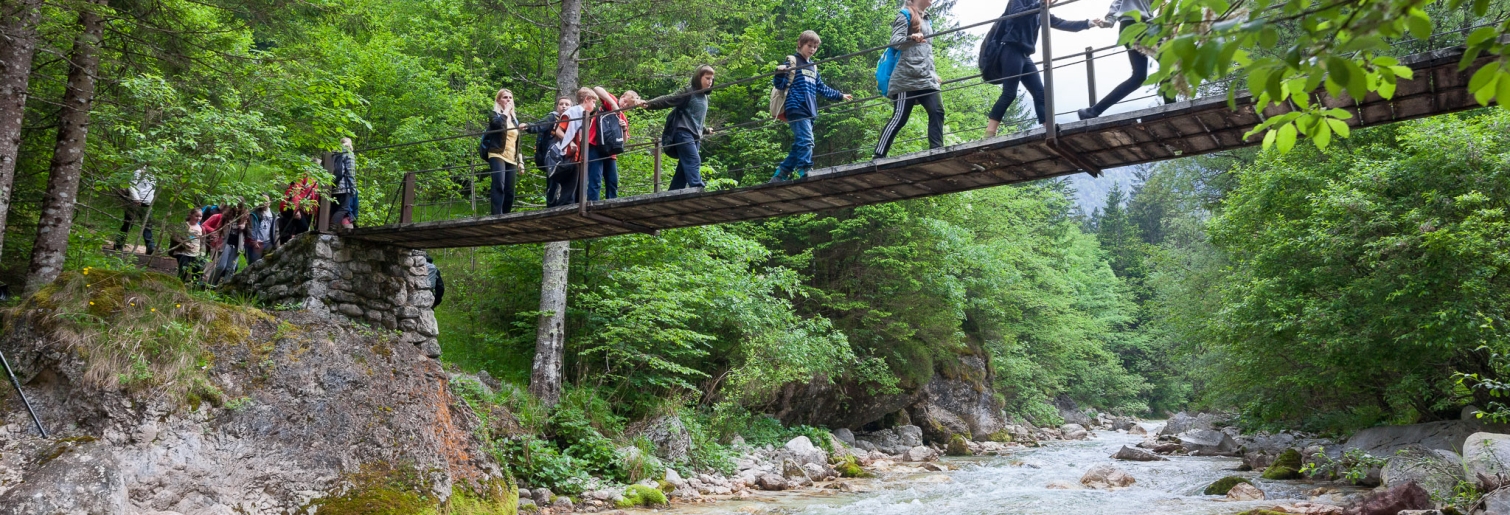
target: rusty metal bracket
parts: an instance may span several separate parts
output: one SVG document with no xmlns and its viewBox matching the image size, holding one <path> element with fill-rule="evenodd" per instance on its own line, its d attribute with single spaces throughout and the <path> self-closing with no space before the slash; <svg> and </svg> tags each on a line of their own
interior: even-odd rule
<svg viewBox="0 0 1510 515">
<path fill-rule="evenodd" d="M 632 231 L 648 234 L 654 236 L 659 236 L 659 230 L 630 222 L 623 221 L 595 213 L 590 212 L 583 210 L 579 215 L 590 220 L 611 225 Z"/>
<path fill-rule="evenodd" d="M 1103 170 L 1083 158 L 1076 152 L 1061 145 L 1057 137 L 1057 131 L 1054 132 L 1045 141 L 1046 146 L 1053 152 L 1062 158 L 1070 162 L 1093 177 L 1100 177 Z"/>
</svg>

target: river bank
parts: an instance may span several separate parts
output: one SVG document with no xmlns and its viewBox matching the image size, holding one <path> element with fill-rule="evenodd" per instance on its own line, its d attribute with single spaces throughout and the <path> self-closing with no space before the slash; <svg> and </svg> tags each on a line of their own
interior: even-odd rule
<svg viewBox="0 0 1510 515">
<path fill-rule="evenodd" d="M 743 499 L 731 499 L 705 504 L 675 504 L 661 512 L 712 515 L 770 513 L 821 515 L 847 513 L 874 515 L 930 513 L 973 514 L 1059 514 L 1067 513 L 1126 514 L 1158 513 L 1196 515 L 1236 513 L 1291 502 L 1308 501 L 1342 505 L 1350 495 L 1368 491 L 1361 488 L 1346 488 L 1314 498 L 1307 493 L 1319 487 L 1338 489 L 1334 482 L 1262 480 L 1259 471 L 1237 471 L 1243 460 L 1232 457 L 1173 456 L 1167 461 L 1135 462 L 1114 460 L 1109 457 L 1123 446 L 1134 446 L 1145 437 L 1103 430 L 1087 440 L 1046 442 L 1040 448 L 1016 447 L 999 456 L 946 457 L 937 462 L 951 469 L 937 473 L 904 466 L 891 471 L 875 470 L 875 479 L 842 479 L 805 490 L 777 492 L 755 492 Z M 1047 488 L 1053 482 L 1076 484 L 1087 470 L 1099 464 L 1113 464 L 1137 480 L 1131 487 L 1108 490 Z M 1247 478 L 1267 494 L 1266 501 L 1228 501 L 1222 496 L 1201 495 L 1203 490 L 1214 481 L 1232 475 Z M 1144 422 L 1142 427 L 1154 430 L 1160 423 Z"/>
</svg>

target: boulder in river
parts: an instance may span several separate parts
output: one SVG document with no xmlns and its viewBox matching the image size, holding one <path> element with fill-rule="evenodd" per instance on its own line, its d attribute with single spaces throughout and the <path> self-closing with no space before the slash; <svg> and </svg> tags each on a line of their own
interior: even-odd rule
<svg viewBox="0 0 1510 515">
<path fill-rule="evenodd" d="M 1422 510 L 1434 508 L 1430 495 L 1425 489 L 1413 482 L 1407 482 L 1390 487 L 1385 491 L 1373 493 L 1367 496 L 1358 504 L 1348 508 L 1347 515 L 1395 515 L 1404 510 Z"/>
<path fill-rule="evenodd" d="M 1130 461 L 1167 461 L 1167 458 L 1162 457 L 1148 450 L 1134 447 L 1130 447 L 1123 445 L 1119 451 L 1110 456 L 1114 459 Z"/>
<path fill-rule="evenodd" d="M 912 448 L 903 453 L 902 457 L 904 462 L 921 462 L 934 461 L 938 459 L 938 453 L 932 448 L 920 445 Z"/>
<path fill-rule="evenodd" d="M 1131 427 L 1127 430 L 1129 434 L 1136 435 L 1147 435 L 1148 431 L 1139 424 L 1134 423 Z"/>
<path fill-rule="evenodd" d="M 1466 439 L 1463 446 L 1462 459 L 1469 475 L 1473 478 L 1480 476 L 1493 482 L 1497 488 L 1510 481 L 1510 435 L 1504 434 L 1482 432 L 1473 434 Z"/>
<path fill-rule="evenodd" d="M 1486 495 L 1482 500 L 1484 513 L 1510 513 L 1510 488 L 1501 488 Z"/>
<path fill-rule="evenodd" d="M 1374 456 L 1389 456 L 1395 454 L 1398 450 L 1413 446 L 1428 449 L 1458 452 L 1463 450 L 1463 443 L 1472 434 L 1481 432 L 1506 433 L 1506 426 L 1481 423 L 1477 420 L 1450 420 L 1401 426 L 1382 426 L 1369 428 L 1359 431 L 1338 448 L 1338 453 L 1354 449 L 1360 449 Z"/>
<path fill-rule="evenodd" d="M 1076 484 L 1065 480 L 1055 480 L 1048 483 L 1045 488 L 1052 490 L 1081 490 L 1086 488 L 1082 485 Z"/>
<path fill-rule="evenodd" d="M 1053 400 L 1053 404 L 1058 411 L 1060 416 L 1068 424 L 1078 424 L 1084 427 L 1090 427 L 1093 423 L 1092 419 L 1079 407 L 1075 401 L 1065 394 L 1060 394 Z"/>
<path fill-rule="evenodd" d="M 768 473 L 760 475 L 757 479 L 756 485 L 760 490 L 775 491 L 785 490 L 787 487 L 787 482 L 782 476 L 775 474 Z"/>
<path fill-rule="evenodd" d="M 799 465 L 810 464 L 825 465 L 828 460 L 827 452 L 816 446 L 805 436 L 797 436 L 785 444 L 779 454 L 795 462 Z"/>
<path fill-rule="evenodd" d="M 1124 471 L 1109 464 L 1101 464 L 1093 467 L 1086 472 L 1080 480 L 1081 484 L 1091 488 L 1104 489 L 1127 487 L 1135 483 L 1135 479 Z"/>
<path fill-rule="evenodd" d="M 1068 440 L 1082 440 L 1089 437 L 1089 433 L 1081 424 L 1069 423 L 1061 426 L 1060 431 L 1061 438 Z"/>
<path fill-rule="evenodd" d="M 961 435 L 956 434 L 951 437 L 946 450 L 946 454 L 950 456 L 968 456 L 972 454 L 965 438 Z"/>
<path fill-rule="evenodd" d="M 1452 496 L 1459 480 L 1463 478 L 1464 467 L 1461 458 L 1451 451 L 1435 450 L 1418 447 L 1409 447 L 1399 451 L 1388 459 L 1381 472 L 1381 478 L 1385 486 L 1393 488 L 1412 483 L 1432 495 L 1447 498 Z"/>
<path fill-rule="evenodd" d="M 1226 495 L 1235 485 L 1242 484 L 1248 484 L 1252 483 L 1248 479 L 1238 476 L 1228 476 L 1214 482 L 1203 491 L 1204 495 Z"/>
<path fill-rule="evenodd" d="M 1207 413 L 1200 413 L 1192 416 L 1184 412 L 1179 412 L 1170 418 L 1159 432 L 1160 436 L 1175 436 L 1193 430 L 1209 430 L 1214 428 L 1218 422 L 1224 421 L 1223 417 Z"/>
<path fill-rule="evenodd" d="M 1226 495 L 1226 500 L 1237 501 L 1247 501 L 1264 500 L 1266 497 L 1264 492 L 1252 484 L 1244 482 L 1233 485 Z"/>
<path fill-rule="evenodd" d="M 1265 469 L 1262 475 L 1263 479 L 1280 480 L 1300 479 L 1304 476 L 1300 473 L 1302 463 L 1300 452 L 1293 449 L 1287 449 L 1277 457 L 1271 465 Z"/>
<path fill-rule="evenodd" d="M 1229 456 L 1236 455 L 1241 448 L 1231 436 L 1224 432 L 1215 430 L 1202 430 L 1196 429 L 1179 434 L 1179 439 L 1182 447 L 1192 455 L 1215 456 Z"/>
<path fill-rule="evenodd" d="M 1147 449 L 1157 454 L 1168 454 L 1184 450 L 1180 444 L 1171 442 L 1162 442 L 1154 440 L 1146 440 L 1137 444 L 1137 447 Z"/>
</svg>

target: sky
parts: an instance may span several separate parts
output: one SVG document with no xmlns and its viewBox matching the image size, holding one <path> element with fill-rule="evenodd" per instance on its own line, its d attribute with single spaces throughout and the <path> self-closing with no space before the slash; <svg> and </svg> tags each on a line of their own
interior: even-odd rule
<svg viewBox="0 0 1510 515">
<path fill-rule="evenodd" d="M 1056 113 L 1056 121 L 1063 123 L 1079 120 L 1074 111 L 1091 105 L 1085 64 L 1076 63 L 1055 70 L 1053 91 Z M 1087 174 L 1072 175 L 1069 179 L 1076 189 L 1076 204 L 1088 214 L 1104 206 L 1106 193 L 1113 182 L 1121 184 L 1124 191 L 1130 191 L 1135 182 L 1132 167 L 1106 170 L 1101 178 L 1094 178 Z M 1118 33 L 1115 26 L 1111 28 L 1092 28 L 1080 32 L 1052 31 L 1052 42 L 1056 57 L 1072 53 L 1084 54 L 1086 47 L 1100 48 L 1116 44 Z M 1097 95 L 1104 95 L 1116 85 L 1130 76 L 1131 67 L 1125 54 L 1105 55 L 1111 50 L 1096 53 L 1095 70 Z M 1006 8 L 1007 0 L 957 0 L 951 17 L 960 25 L 968 25 L 1002 16 Z M 1110 0 L 1061 0 L 1064 4 L 1051 9 L 1055 16 L 1071 21 L 1104 17 Z M 1157 106 L 1162 103 L 1157 97 L 1114 105 L 1105 115 Z M 1145 86 L 1127 98 L 1145 97 L 1156 92 L 1155 87 Z M 983 38 L 990 28 L 990 24 L 967 31 Z M 1020 88 L 1018 102 L 1027 102 L 1027 91 Z M 1040 41 L 1036 61 L 1042 61 L 1043 47 Z"/>
</svg>

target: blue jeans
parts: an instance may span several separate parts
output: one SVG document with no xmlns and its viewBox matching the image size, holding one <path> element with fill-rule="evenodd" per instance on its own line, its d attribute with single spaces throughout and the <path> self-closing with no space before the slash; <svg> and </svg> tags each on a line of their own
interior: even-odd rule
<svg viewBox="0 0 1510 515">
<path fill-rule="evenodd" d="M 589 147 L 588 199 L 592 201 L 600 200 L 600 190 L 604 194 L 603 199 L 614 199 L 618 197 L 618 172 L 617 161 L 607 154 L 601 152 L 594 147 Z"/>
<path fill-rule="evenodd" d="M 811 169 L 812 165 L 814 143 L 813 128 L 813 118 L 807 118 L 788 122 L 795 138 L 787 157 L 778 167 L 776 178 L 787 179 L 791 172 L 798 171 L 797 179 L 805 176 L 807 170 Z"/>
<path fill-rule="evenodd" d="M 701 162 L 699 142 L 689 130 L 678 129 L 672 136 L 668 145 L 665 145 L 666 154 L 678 160 L 675 173 L 669 187 L 669 191 L 691 187 L 705 187 L 704 182 L 700 174 Z"/>
</svg>

